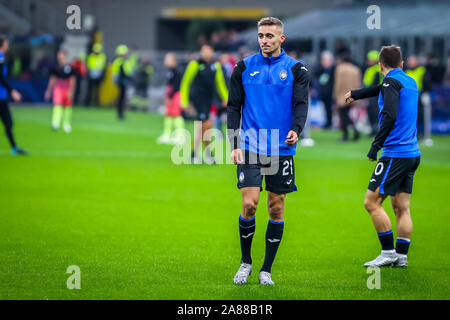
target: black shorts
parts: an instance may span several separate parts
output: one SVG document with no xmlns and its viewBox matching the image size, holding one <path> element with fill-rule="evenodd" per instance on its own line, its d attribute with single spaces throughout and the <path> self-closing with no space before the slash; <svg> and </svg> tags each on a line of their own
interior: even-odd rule
<svg viewBox="0 0 450 320">
<path fill-rule="evenodd" d="M 375 192 L 378 187 L 380 188 L 380 194 L 383 194 L 393 196 L 399 192 L 412 193 L 414 175 L 420 163 L 420 155 L 419 157 L 403 158 L 381 157 L 378 162 L 369 183 L 368 189 Z"/>
<path fill-rule="evenodd" d="M 295 174 L 293 156 L 265 157 L 261 157 L 253 153 L 245 152 L 245 160 L 243 164 L 238 164 L 237 169 L 237 176 L 238 180 L 237 187 L 240 189 L 246 187 L 259 187 L 262 191 L 262 180 L 265 176 L 265 190 L 278 194 L 286 194 L 297 190 L 295 183 Z"/>
<path fill-rule="evenodd" d="M 212 105 L 212 103 L 211 99 L 202 99 L 198 98 L 193 101 L 194 110 L 195 108 L 197 115 L 197 120 L 204 121 L 208 120 L 209 118 Z"/>
</svg>

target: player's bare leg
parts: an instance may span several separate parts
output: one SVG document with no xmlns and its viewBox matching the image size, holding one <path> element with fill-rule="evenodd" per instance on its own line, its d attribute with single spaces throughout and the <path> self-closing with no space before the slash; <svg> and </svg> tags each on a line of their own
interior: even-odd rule
<svg viewBox="0 0 450 320">
<path fill-rule="evenodd" d="M 251 248 L 252 241 L 255 230 L 255 215 L 259 199 L 260 189 L 259 187 L 247 187 L 241 188 L 242 202 L 242 210 L 239 219 L 239 226 L 241 250 L 242 254 L 241 265 L 234 278 L 234 284 L 245 284 L 248 282 L 248 278 L 252 271 Z"/>
<path fill-rule="evenodd" d="M 199 126 L 194 125 L 194 146 L 192 155 L 191 159 L 192 163 L 197 164 L 201 163 L 201 155 L 198 154 L 198 152 L 202 143 L 203 133 L 203 120 L 202 123 L 201 127 Z"/>
<path fill-rule="evenodd" d="M 204 142 L 205 146 L 205 150 L 210 151 L 209 147 L 207 150 L 208 145 L 211 143 L 211 138 L 210 136 L 206 134 L 208 130 L 212 128 L 213 127 L 213 123 L 211 120 L 207 120 L 202 122 L 202 138 L 203 136 L 205 140 Z M 205 160 L 207 164 L 214 164 L 215 162 L 215 160 L 211 153 L 205 152 Z"/>
<path fill-rule="evenodd" d="M 268 192 L 268 206 L 269 220 L 266 235 L 266 244 L 265 259 L 259 277 L 260 284 L 267 285 L 275 285 L 271 278 L 271 268 L 275 258 L 282 236 L 284 229 L 284 212 L 285 194 L 277 194 L 272 192 Z"/>
<path fill-rule="evenodd" d="M 413 226 L 411 217 L 410 212 L 410 203 L 411 195 L 404 192 L 400 192 L 391 198 L 391 203 L 396 216 L 397 239 L 396 248 L 398 259 L 394 265 L 397 267 L 407 267 L 407 253 L 409 248 L 411 233 L 412 235 Z"/>
<path fill-rule="evenodd" d="M 371 261 L 364 264 L 367 267 L 379 267 L 391 265 L 397 261 L 398 259 L 393 246 L 393 239 L 392 228 L 390 220 L 382 205 L 383 202 L 386 196 L 379 193 L 379 187 L 375 192 L 367 190 L 364 202 L 364 206 L 371 217 L 382 246 L 382 252 L 378 257 Z"/>
</svg>

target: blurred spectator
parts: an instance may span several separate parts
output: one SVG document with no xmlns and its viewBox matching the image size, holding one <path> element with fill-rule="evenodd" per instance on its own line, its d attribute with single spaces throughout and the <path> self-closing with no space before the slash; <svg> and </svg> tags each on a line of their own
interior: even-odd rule
<svg viewBox="0 0 450 320">
<path fill-rule="evenodd" d="M 443 82 L 445 86 L 450 86 L 450 51 L 447 58 L 446 70 Z"/>
<path fill-rule="evenodd" d="M 249 49 L 245 46 L 241 46 L 238 48 L 237 55 L 237 61 L 240 61 L 247 57 L 249 54 Z"/>
<path fill-rule="evenodd" d="M 119 120 L 124 120 L 124 112 L 126 101 L 126 91 L 131 81 L 131 71 L 128 64 L 126 62 L 126 57 L 128 53 L 128 47 L 123 44 L 116 47 L 116 57 L 113 63 L 112 68 L 112 72 L 114 81 L 119 88 L 119 96 L 117 102 L 117 111 Z"/>
<path fill-rule="evenodd" d="M 49 76 L 50 74 L 50 70 L 53 66 L 53 62 L 49 55 L 45 54 L 38 60 L 37 67 L 37 71 L 38 75 L 43 76 Z"/>
<path fill-rule="evenodd" d="M 287 54 L 289 54 L 287 55 L 296 60 L 299 60 L 299 56 L 297 52 L 294 50 L 289 51 Z"/>
<path fill-rule="evenodd" d="M 232 54 L 229 54 L 225 53 L 219 56 L 219 61 L 221 64 L 224 71 L 224 74 L 227 85 L 228 86 L 231 75 L 233 70 L 236 63 L 236 60 Z"/>
<path fill-rule="evenodd" d="M 423 120 L 424 113 L 422 101 L 423 88 L 423 84 L 424 76 L 426 72 L 426 68 L 424 66 L 420 66 L 418 58 L 413 55 L 408 57 L 407 61 L 406 74 L 412 77 L 416 82 L 419 91 L 418 108 L 418 119 L 417 121 L 418 133 L 421 132 L 421 128 L 423 124 Z"/>
<path fill-rule="evenodd" d="M 104 77 L 106 69 L 107 64 L 107 60 L 106 56 L 103 52 L 103 46 L 99 43 L 95 43 L 92 48 L 92 52 L 87 57 L 88 82 L 87 95 L 86 93 L 85 105 L 89 107 L 92 103 L 96 106 L 100 105 L 99 104 L 99 99 L 100 85 Z"/>
<path fill-rule="evenodd" d="M 144 111 L 149 107 L 148 91 L 150 84 L 151 79 L 154 75 L 154 68 L 152 64 L 150 56 L 143 56 L 140 60 L 133 77 L 134 86 L 135 90 L 134 95 L 131 101 L 131 106 Z"/>
<path fill-rule="evenodd" d="M 332 102 L 334 79 L 334 74 L 335 70 L 334 61 L 334 57 L 330 51 L 324 51 L 321 55 L 320 65 L 317 68 L 314 75 L 316 80 L 318 84 L 319 92 L 319 96 L 324 105 L 325 110 L 326 114 L 326 122 L 324 126 L 325 129 L 331 128 L 332 124 Z"/>
<path fill-rule="evenodd" d="M 422 91 L 423 85 L 423 78 L 427 69 L 423 66 L 420 66 L 418 58 L 414 55 L 408 57 L 407 62 L 407 67 L 405 72 L 415 80 L 417 84 L 419 92 L 420 91 Z"/>
<path fill-rule="evenodd" d="M 234 52 L 238 50 L 240 46 L 245 42 L 239 40 L 239 36 L 236 30 L 232 29 L 226 30 L 228 29 L 224 29 L 219 31 L 213 32 L 210 37 L 210 42 L 213 47 L 215 51 L 230 52 Z M 199 41 L 198 45 L 203 45 L 206 41 L 206 36 L 202 36 L 202 41 Z"/>
<path fill-rule="evenodd" d="M 364 73 L 363 80 L 363 84 L 365 87 L 369 87 L 378 85 L 382 83 L 383 77 L 378 62 L 379 56 L 379 52 L 375 50 L 367 52 L 367 67 Z M 378 102 L 378 97 L 375 97 L 368 99 L 368 103 L 367 110 L 368 118 L 371 129 L 370 135 L 375 136 L 378 130 L 378 115 L 379 111 Z"/>
<path fill-rule="evenodd" d="M 342 142 L 348 141 L 348 127 L 352 128 L 354 132 L 353 140 L 359 140 L 359 133 L 355 125 L 350 117 L 350 105 L 345 102 L 344 96 L 347 92 L 361 87 L 361 73 L 358 67 L 350 63 L 350 51 L 346 48 L 341 48 L 338 52 L 338 62 L 335 71 L 335 79 L 333 91 L 333 98 L 334 98 L 339 112 L 340 124 L 343 134 L 342 138 L 339 140 Z"/>
<path fill-rule="evenodd" d="M 85 54 L 80 55 L 82 56 L 76 58 L 72 63 L 72 67 L 75 73 L 76 80 L 75 89 L 73 96 L 73 101 L 74 105 L 78 105 L 80 101 L 80 99 L 81 85 L 84 78 L 87 74 L 87 68 L 84 62 L 84 58 Z"/>
<path fill-rule="evenodd" d="M 444 67 L 439 64 L 438 60 L 433 53 L 428 53 L 425 68 L 426 69 L 423 80 L 423 91 L 428 92 L 432 91 L 433 86 L 442 84 L 442 82 L 445 71 Z"/>
</svg>

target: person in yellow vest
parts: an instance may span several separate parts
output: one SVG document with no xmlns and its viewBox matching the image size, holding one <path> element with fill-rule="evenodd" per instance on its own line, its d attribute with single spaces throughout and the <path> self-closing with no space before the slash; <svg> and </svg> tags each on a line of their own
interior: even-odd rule
<svg viewBox="0 0 450 320">
<path fill-rule="evenodd" d="M 382 83 L 383 78 L 378 61 L 379 59 L 379 52 L 375 50 L 372 50 L 367 53 L 367 67 L 364 73 L 363 78 L 363 85 L 366 87 L 376 86 Z M 378 97 L 375 97 L 368 99 L 369 103 L 367 109 L 368 118 L 371 129 L 370 135 L 375 136 L 378 130 L 378 115 L 379 111 L 378 102 Z"/>
<path fill-rule="evenodd" d="M 139 54 L 137 50 L 137 47 L 133 45 L 131 45 L 128 49 L 128 57 L 126 60 L 127 67 L 130 73 L 130 75 L 132 78 L 135 74 L 138 68 L 139 64 Z"/>
<path fill-rule="evenodd" d="M 88 55 L 87 60 L 87 71 L 88 85 L 86 97 L 85 102 L 86 106 L 93 104 L 97 106 L 99 105 L 99 94 L 101 81 L 103 80 L 105 74 L 107 63 L 107 58 L 100 43 L 95 43 L 92 48 L 92 52 Z"/>
<path fill-rule="evenodd" d="M 126 92 L 127 88 L 131 82 L 131 71 L 129 66 L 126 62 L 126 58 L 128 53 L 128 48 L 125 44 L 120 44 L 116 49 L 116 57 L 112 65 L 112 71 L 113 79 L 116 84 L 119 88 L 119 96 L 117 102 L 117 111 L 119 120 L 124 120 L 124 115 Z"/>
<path fill-rule="evenodd" d="M 418 107 L 417 132 L 422 132 L 421 127 L 423 124 L 423 120 L 424 110 L 421 98 L 423 91 L 423 84 L 424 76 L 426 72 L 426 68 L 420 65 L 417 57 L 413 55 L 408 57 L 407 62 L 407 68 L 405 73 L 411 77 L 416 81 L 417 87 L 419 91 Z"/>
</svg>

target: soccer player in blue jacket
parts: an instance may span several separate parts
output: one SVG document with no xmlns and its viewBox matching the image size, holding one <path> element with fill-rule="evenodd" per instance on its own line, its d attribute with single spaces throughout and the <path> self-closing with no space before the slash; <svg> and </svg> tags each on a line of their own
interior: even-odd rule
<svg viewBox="0 0 450 320">
<path fill-rule="evenodd" d="M 267 17 L 258 21 L 258 40 L 260 47 L 259 53 L 246 58 L 238 63 L 232 73 L 227 109 L 228 117 L 228 133 L 232 148 L 231 157 L 237 166 L 238 187 L 241 191 L 242 199 L 242 208 L 239 218 L 239 229 L 242 258 L 240 267 L 234 278 L 234 284 L 246 284 L 252 271 L 251 246 L 255 228 L 255 215 L 262 186 L 262 179 L 265 178 L 265 188 L 268 192 L 268 207 L 269 219 L 266 234 L 266 246 L 264 262 L 259 275 L 259 283 L 265 285 L 274 285 L 271 276 L 271 268 L 283 234 L 284 226 L 284 206 L 286 194 L 297 190 L 295 183 L 293 156 L 295 155 L 297 139 L 305 124 L 308 108 L 309 77 L 307 68 L 301 63 L 287 55 L 281 47 L 286 38 L 283 32 L 283 23 L 277 18 Z"/>
<path fill-rule="evenodd" d="M 367 267 L 379 267 L 386 266 L 407 267 L 407 257 L 412 229 L 412 222 L 410 214 L 410 202 L 413 185 L 414 174 L 420 163 L 420 152 L 417 140 L 417 132 L 416 128 L 418 108 L 418 89 L 415 80 L 403 72 L 403 64 L 401 50 L 397 45 L 382 47 L 379 57 L 379 62 L 384 78 L 382 84 L 349 92 L 344 96 L 349 103 L 359 99 L 378 96 L 379 111 L 379 131 L 375 137 L 370 150 L 367 156 L 370 161 L 376 161 L 378 151 L 382 148 L 382 153 L 370 180 L 364 203 L 365 208 L 369 213 L 372 219 L 382 247 L 381 254 L 375 259 L 363 265 Z M 391 222 L 382 205 L 383 201 L 387 196 L 391 196 L 391 201 L 397 222 L 397 236 L 395 250 Z"/>
</svg>

